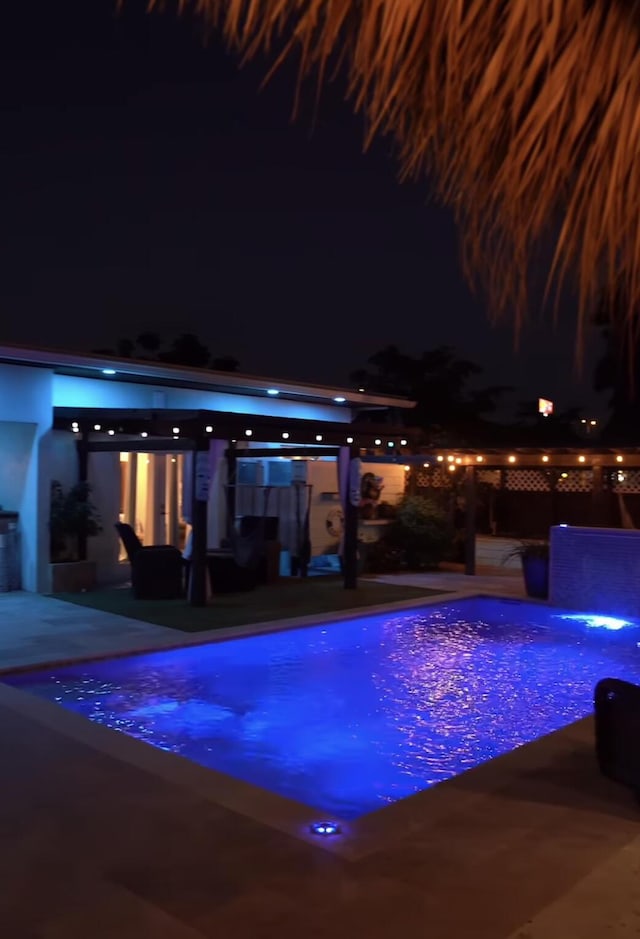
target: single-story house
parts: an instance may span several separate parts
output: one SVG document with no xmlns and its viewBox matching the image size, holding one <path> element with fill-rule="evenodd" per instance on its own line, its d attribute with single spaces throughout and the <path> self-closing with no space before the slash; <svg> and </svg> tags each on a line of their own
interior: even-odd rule
<svg viewBox="0 0 640 939">
<path fill-rule="evenodd" d="M 277 506 L 278 488 L 293 488 L 297 498 L 310 499 L 312 488 L 332 521 L 325 526 L 338 539 L 337 515 L 357 503 L 354 493 L 354 463 L 369 454 L 385 454 L 401 476 L 405 454 L 417 445 L 418 435 L 404 428 L 398 416 L 414 405 L 411 401 L 354 390 L 103 356 L 5 345 L 0 348 L 0 513 L 18 513 L 20 585 L 27 591 L 51 591 L 49 519 L 52 481 L 59 481 L 64 488 L 86 480 L 102 521 L 102 533 L 88 540 L 86 556 L 96 562 L 98 582 L 114 581 L 124 563 L 114 523 L 127 520 L 146 544 L 172 543 L 182 548 L 185 522 L 193 524 L 194 546 L 215 547 L 223 536 L 228 512 L 273 515 L 300 514 L 301 506 Z M 343 458 L 342 485 L 338 481 L 339 453 Z"/>
</svg>

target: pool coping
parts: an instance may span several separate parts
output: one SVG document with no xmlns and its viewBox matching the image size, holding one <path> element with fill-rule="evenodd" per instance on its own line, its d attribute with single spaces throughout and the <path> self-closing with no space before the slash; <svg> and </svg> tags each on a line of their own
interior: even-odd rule
<svg viewBox="0 0 640 939">
<path fill-rule="evenodd" d="M 538 768 L 572 744 L 593 742 L 592 721 L 587 717 L 429 788 L 351 821 L 329 816 L 325 812 L 207 767 L 92 721 L 61 706 L 4 683 L 3 676 L 62 666 L 162 651 L 322 624 L 332 625 L 361 616 L 400 611 L 464 599 L 486 597 L 518 603 L 517 599 L 469 590 L 428 596 L 423 598 L 342 612 L 328 623 L 324 614 L 211 631 L 187 636 L 183 642 L 160 643 L 135 650 L 79 657 L 0 670 L 0 705 L 98 751 L 189 790 L 211 802 L 353 862 L 384 848 L 403 835 L 430 827 L 447 815 L 457 811 L 505 786 L 522 773 Z M 340 835 L 324 838 L 311 833 L 310 826 L 316 822 L 329 820 L 340 824 Z"/>
</svg>

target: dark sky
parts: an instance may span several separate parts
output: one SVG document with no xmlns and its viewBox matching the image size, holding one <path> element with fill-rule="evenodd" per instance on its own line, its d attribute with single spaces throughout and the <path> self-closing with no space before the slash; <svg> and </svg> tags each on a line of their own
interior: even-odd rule
<svg viewBox="0 0 640 939">
<path fill-rule="evenodd" d="M 361 123 L 343 102 L 341 85 L 324 95 L 313 127 L 313 87 L 308 87 L 303 115 L 291 122 L 294 71 L 287 68 L 260 92 L 264 61 L 243 69 L 214 36 L 205 48 L 201 25 L 172 13 L 146 15 L 141 0 L 127 0 L 123 13 L 115 14 L 115 0 L 22 0 L 1 5 L 0 34 L 2 276 L 0 280 L 1 340 L 89 350 L 148 329 L 170 338 L 183 330 L 197 333 L 216 355 L 233 354 L 246 372 L 341 383 L 374 352 L 391 342 L 415 354 L 439 344 L 450 344 L 486 368 L 485 382 L 517 385 L 512 401 L 545 394 L 560 406 L 597 407 L 588 368 L 582 382 L 574 377 L 572 323 L 554 333 L 550 324 L 527 328 L 516 354 L 510 326 L 490 327 L 485 306 L 471 297 L 461 275 L 455 229 L 449 212 L 429 202 L 429 185 L 399 184 L 389 143 L 382 141 L 363 156 Z"/>
</svg>

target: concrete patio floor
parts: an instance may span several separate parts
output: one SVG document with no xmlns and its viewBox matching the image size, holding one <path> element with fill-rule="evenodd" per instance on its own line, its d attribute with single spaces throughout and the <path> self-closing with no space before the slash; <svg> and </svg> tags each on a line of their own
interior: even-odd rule
<svg viewBox="0 0 640 939">
<path fill-rule="evenodd" d="M 224 808 L 195 791 L 43 724 L 20 705 L 21 694 L 0 684 L 0 745 L 3 761 L 0 813 L 0 935 L 16 939 L 268 939 L 323 939 L 421 937 L 432 939 L 619 939 L 640 933 L 640 810 L 629 792 L 599 777 L 594 761 L 590 718 L 437 787 L 440 797 L 430 801 L 431 793 L 403 802 L 412 824 L 380 848 L 350 861 Z M 93 612 L 44 597 L 0 595 L 0 654 L 3 666 L 24 639 L 35 662 L 83 656 L 177 642 L 175 632 Z M 491 592 L 478 578 L 476 592 Z"/>
</svg>

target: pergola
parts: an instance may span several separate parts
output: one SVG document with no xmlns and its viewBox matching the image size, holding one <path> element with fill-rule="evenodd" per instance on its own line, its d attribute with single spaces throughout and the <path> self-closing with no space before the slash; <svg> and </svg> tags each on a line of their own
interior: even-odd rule
<svg viewBox="0 0 640 939">
<path fill-rule="evenodd" d="M 405 462 L 417 453 L 422 439 L 422 431 L 386 423 L 373 423 L 359 419 L 343 422 L 270 416 L 209 410 L 155 410 L 55 407 L 53 428 L 77 435 L 78 481 L 88 482 L 88 455 L 92 452 L 193 452 L 194 470 L 192 482 L 192 569 L 190 603 L 203 606 L 206 602 L 206 573 L 208 484 L 203 486 L 196 469 L 199 453 L 206 464 L 213 439 L 227 441 L 226 458 L 231 494 L 236 477 L 237 456 L 340 457 L 349 461 L 350 469 L 361 456 L 384 453 L 386 462 Z M 345 589 L 357 587 L 358 496 L 351 492 L 348 497 L 343 496 L 344 523 L 343 564 Z M 80 545 L 81 556 L 86 557 L 86 542 Z"/>
<path fill-rule="evenodd" d="M 556 484 L 563 471 L 574 470 L 587 470 L 592 472 L 592 499 L 596 506 L 604 488 L 604 474 L 606 469 L 640 468 L 640 447 L 626 446 L 600 446 L 597 442 L 585 441 L 584 445 L 567 447 L 459 448 L 434 447 L 419 447 L 417 452 L 405 455 L 404 461 L 410 472 L 408 482 L 409 492 L 415 487 L 415 469 L 438 466 L 449 467 L 452 472 L 464 474 L 465 511 L 465 573 L 471 575 L 476 573 L 475 547 L 476 533 L 477 476 L 480 470 L 534 469 L 551 473 Z M 374 456 L 370 459 L 375 462 L 378 457 Z"/>
</svg>

